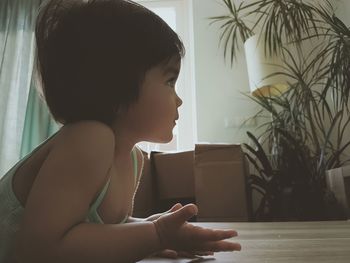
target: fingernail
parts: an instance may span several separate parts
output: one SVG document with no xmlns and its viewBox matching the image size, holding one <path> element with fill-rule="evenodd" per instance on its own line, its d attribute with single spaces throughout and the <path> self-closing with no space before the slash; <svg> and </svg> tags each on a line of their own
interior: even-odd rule
<svg viewBox="0 0 350 263">
<path fill-rule="evenodd" d="M 191 214 L 196 214 L 195 208 L 191 207 L 190 210 Z"/>
<path fill-rule="evenodd" d="M 185 207 L 187 210 L 188 211 L 192 214 L 196 214 L 195 215 L 197 214 L 197 210 L 195 206 L 190 204 L 187 204 Z"/>
<path fill-rule="evenodd" d="M 198 211 L 197 207 L 195 206 L 193 206 L 192 210 L 195 215 L 197 215 Z"/>
</svg>

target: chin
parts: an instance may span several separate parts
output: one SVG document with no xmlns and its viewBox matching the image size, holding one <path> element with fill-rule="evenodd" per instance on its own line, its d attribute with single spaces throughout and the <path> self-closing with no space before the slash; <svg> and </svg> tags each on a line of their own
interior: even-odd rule
<svg viewBox="0 0 350 263">
<path fill-rule="evenodd" d="M 171 142 L 173 138 L 173 134 L 171 132 L 171 134 L 167 136 L 163 136 L 156 139 L 152 140 L 153 143 L 161 143 L 165 144 Z"/>
<path fill-rule="evenodd" d="M 158 142 L 160 143 L 164 143 L 165 144 L 171 142 L 173 138 L 173 135 L 170 136 L 170 137 L 162 139 L 162 140 Z"/>
</svg>

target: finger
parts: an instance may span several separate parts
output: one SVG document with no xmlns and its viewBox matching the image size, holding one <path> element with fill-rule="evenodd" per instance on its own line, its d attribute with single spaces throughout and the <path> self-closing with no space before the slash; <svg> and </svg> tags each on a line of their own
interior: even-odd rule
<svg viewBox="0 0 350 263">
<path fill-rule="evenodd" d="M 198 249 L 196 250 L 205 251 L 219 252 L 232 251 L 241 251 L 241 246 L 239 243 L 235 243 L 226 241 L 217 241 L 215 242 L 207 242 L 200 244 Z"/>
<path fill-rule="evenodd" d="M 153 215 L 157 217 L 157 218 L 165 214 L 173 212 L 177 210 L 182 207 L 182 204 L 181 203 L 177 203 L 170 208 L 170 209 L 164 212 Z"/>
<path fill-rule="evenodd" d="M 160 213 L 152 215 L 147 218 L 146 217 L 146 221 L 152 221 L 158 219 L 161 215 L 162 217 L 163 213 Z"/>
<path fill-rule="evenodd" d="M 196 257 L 194 253 L 183 251 L 178 251 L 177 254 L 178 252 L 178 257 L 189 258 L 194 258 Z"/>
<path fill-rule="evenodd" d="M 157 257 L 161 257 L 172 258 L 174 259 L 178 257 L 178 253 L 176 251 L 168 249 L 166 249 L 156 254 Z"/>
<path fill-rule="evenodd" d="M 205 256 L 214 255 L 214 252 L 210 251 L 196 251 L 192 253 L 198 256 Z"/>
<path fill-rule="evenodd" d="M 193 229 L 194 231 L 195 229 L 195 233 L 193 238 L 196 240 L 205 241 L 218 241 L 234 237 L 238 235 L 238 233 L 234 230 L 219 230 L 204 228 L 198 226 L 194 226 Z"/>
<path fill-rule="evenodd" d="M 146 219 L 148 221 L 152 221 L 157 219 L 161 216 L 175 211 L 182 207 L 183 206 L 179 203 L 176 203 L 174 206 L 167 211 L 161 213 L 155 214 L 151 216 Z"/>
<path fill-rule="evenodd" d="M 197 214 L 198 210 L 197 206 L 193 204 L 187 204 L 178 210 L 172 213 L 171 218 L 172 216 L 171 220 L 177 225 L 181 225 L 186 221 L 193 217 L 193 216 Z"/>
<path fill-rule="evenodd" d="M 233 230 L 212 230 L 212 233 L 208 233 L 209 237 L 207 238 L 212 241 L 217 241 L 232 238 L 237 236 L 238 235 L 237 231 Z"/>
<path fill-rule="evenodd" d="M 176 211 L 182 207 L 183 207 L 181 203 L 177 203 L 169 210 L 168 211 L 168 212 L 172 212 Z"/>
<path fill-rule="evenodd" d="M 194 251 L 190 252 L 182 251 L 178 251 L 178 257 L 193 258 L 197 257 L 198 256 L 207 256 L 214 255 L 214 252 L 210 251 Z"/>
</svg>

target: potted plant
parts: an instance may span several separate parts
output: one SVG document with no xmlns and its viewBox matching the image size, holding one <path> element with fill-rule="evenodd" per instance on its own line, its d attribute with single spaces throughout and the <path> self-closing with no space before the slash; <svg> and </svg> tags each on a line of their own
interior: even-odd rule
<svg viewBox="0 0 350 263">
<path fill-rule="evenodd" d="M 262 108 L 255 117 L 273 116 L 265 119 L 261 126 L 262 132 L 257 136 L 247 133 L 254 145 L 243 144 L 247 157 L 257 171 L 249 177 L 250 190 L 261 193 L 260 205 L 254 213 L 255 220 L 320 220 L 344 218 L 345 214 L 339 207 L 333 193 L 327 189 L 325 178 L 327 170 L 344 165 L 347 161 L 345 153 L 350 144 L 350 137 L 346 136 L 349 126 L 350 52 L 350 30 L 335 14 L 333 5 L 329 1 L 275 0 L 260 0 L 251 2 L 243 1 L 237 6 L 232 0 L 222 0 L 228 11 L 227 15 L 212 17 L 212 23 L 221 23 L 221 33 L 220 40 L 224 45 L 224 56 L 229 56 L 232 64 L 240 46 L 250 37 L 257 34 L 266 47 L 266 56 L 279 55 L 283 61 L 283 67 L 274 74 L 285 76 L 288 80 L 289 90 L 274 97 L 266 95 L 248 96 Z M 264 144 L 271 146 L 277 143 L 278 152 L 271 156 L 270 151 L 265 149 Z M 309 52 L 305 47 L 306 43 L 311 43 L 312 47 Z"/>
</svg>

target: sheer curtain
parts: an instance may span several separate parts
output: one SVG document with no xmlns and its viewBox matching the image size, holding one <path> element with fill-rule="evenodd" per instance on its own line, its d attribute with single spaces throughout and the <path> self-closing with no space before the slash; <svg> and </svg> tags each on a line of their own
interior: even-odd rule
<svg viewBox="0 0 350 263">
<path fill-rule="evenodd" d="M 0 3 L 0 178 L 20 157 L 27 102 L 31 83 L 34 58 L 34 26 L 38 8 L 42 0 L 1 0 Z"/>
<path fill-rule="evenodd" d="M 42 142 L 49 137 L 58 130 L 61 125 L 58 125 L 50 115 L 49 110 L 44 101 L 40 99 L 36 86 L 34 77 L 32 77 L 29 94 L 28 101 L 26 109 L 25 119 L 22 137 L 20 154 L 20 158 L 22 158 L 33 150 L 37 146 Z"/>
</svg>

